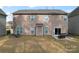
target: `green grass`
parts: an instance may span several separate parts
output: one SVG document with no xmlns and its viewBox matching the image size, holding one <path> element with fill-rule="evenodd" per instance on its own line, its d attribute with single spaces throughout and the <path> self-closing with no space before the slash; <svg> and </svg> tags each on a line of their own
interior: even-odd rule
<svg viewBox="0 0 79 59">
<path fill-rule="evenodd" d="M 0 37 L 0 52 L 5 53 L 16 53 L 14 52 L 19 53 L 23 53 L 27 52 L 32 53 L 42 53 L 40 52 L 45 53 L 50 52 L 48 53 L 55 52 L 55 53 L 62 52 L 79 52 L 79 37 L 77 36 L 78 37 L 74 36 L 72 37 L 74 37 L 74 41 L 69 40 L 71 41 L 67 40 L 59 40 L 61 39 L 57 40 L 55 39 L 51 36 L 21 36 L 17 38 L 16 38 L 13 36 L 3 36 L 5 37 Z"/>
</svg>

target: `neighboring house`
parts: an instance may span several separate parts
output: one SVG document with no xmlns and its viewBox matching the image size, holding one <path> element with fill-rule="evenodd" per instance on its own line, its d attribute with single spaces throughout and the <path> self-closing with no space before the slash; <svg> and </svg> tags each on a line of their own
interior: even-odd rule
<svg viewBox="0 0 79 59">
<path fill-rule="evenodd" d="M 27 35 L 37 35 L 35 36 L 44 35 L 50 35 L 54 36 L 55 35 L 59 35 L 63 33 L 66 34 L 68 34 L 68 22 L 67 13 L 61 10 L 20 10 L 13 13 L 13 24 L 14 28 L 13 26 L 14 30 L 14 34 Z"/>
<path fill-rule="evenodd" d="M 70 19 L 68 21 L 69 33 L 73 35 L 79 35 L 79 7 L 78 7 L 70 13 L 68 17 Z"/>
<path fill-rule="evenodd" d="M 10 21 L 6 22 L 6 28 L 7 34 L 13 34 L 13 21 Z"/>
<path fill-rule="evenodd" d="M 6 33 L 6 14 L 4 13 L 5 12 L 0 9 L 0 36 L 7 34 Z"/>
</svg>

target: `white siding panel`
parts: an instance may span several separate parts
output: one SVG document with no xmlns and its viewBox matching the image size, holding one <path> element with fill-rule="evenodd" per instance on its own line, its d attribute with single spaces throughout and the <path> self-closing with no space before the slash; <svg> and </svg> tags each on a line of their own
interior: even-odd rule
<svg viewBox="0 0 79 59">
<path fill-rule="evenodd" d="M 0 15 L 0 35 L 5 35 L 6 33 L 6 16 Z"/>
</svg>

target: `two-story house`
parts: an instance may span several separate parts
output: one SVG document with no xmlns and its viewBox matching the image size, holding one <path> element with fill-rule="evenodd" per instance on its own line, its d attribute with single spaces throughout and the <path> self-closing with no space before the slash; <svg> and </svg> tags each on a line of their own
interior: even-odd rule
<svg viewBox="0 0 79 59">
<path fill-rule="evenodd" d="M 68 22 L 67 13 L 61 10 L 20 10 L 13 13 L 13 24 L 14 28 L 13 26 L 14 30 L 13 29 L 14 33 L 14 34 L 27 35 L 35 35 L 37 36 L 42 35 L 40 36 L 46 35 L 50 35 L 54 36 L 55 35 L 59 35 L 63 33 L 66 34 L 68 34 Z"/>
</svg>

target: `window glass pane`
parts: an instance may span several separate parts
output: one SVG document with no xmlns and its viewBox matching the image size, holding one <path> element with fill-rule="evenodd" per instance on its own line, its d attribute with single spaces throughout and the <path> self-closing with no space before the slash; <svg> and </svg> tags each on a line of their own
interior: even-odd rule
<svg viewBox="0 0 79 59">
<path fill-rule="evenodd" d="M 35 20 L 36 16 L 35 15 L 31 15 L 33 16 L 30 16 L 30 20 L 32 21 Z"/>
<path fill-rule="evenodd" d="M 48 32 L 48 27 L 45 27 L 44 29 L 44 33 L 47 34 Z"/>
<path fill-rule="evenodd" d="M 68 18 L 67 16 L 64 16 L 64 19 L 65 21 L 69 19 Z"/>
<path fill-rule="evenodd" d="M 55 28 L 55 34 L 57 35 L 61 34 L 61 28 Z"/>
<path fill-rule="evenodd" d="M 31 32 L 34 36 L 35 32 L 35 28 L 31 27 Z"/>
<path fill-rule="evenodd" d="M 19 34 L 19 31 L 17 29 L 17 34 Z"/>
<path fill-rule="evenodd" d="M 16 32 L 17 34 L 21 34 L 22 32 L 22 27 L 21 26 L 17 26 L 16 28 Z"/>
<path fill-rule="evenodd" d="M 20 33 L 22 33 L 22 27 L 20 27 Z"/>
<path fill-rule="evenodd" d="M 44 18 L 46 21 L 50 18 L 48 16 L 47 14 Z"/>
<path fill-rule="evenodd" d="M 19 27 L 16 28 L 17 34 L 19 34 Z"/>
</svg>

